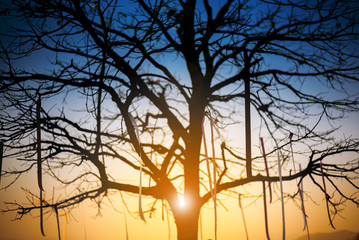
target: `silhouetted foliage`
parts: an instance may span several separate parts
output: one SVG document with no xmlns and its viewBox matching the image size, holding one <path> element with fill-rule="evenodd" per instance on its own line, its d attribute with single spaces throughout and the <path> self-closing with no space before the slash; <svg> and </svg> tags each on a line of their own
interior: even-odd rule
<svg viewBox="0 0 359 240">
<path fill-rule="evenodd" d="M 4 169 L 1 176 L 11 182 L 36 167 L 36 99 L 42 98 L 41 119 L 42 141 L 41 148 L 43 173 L 74 190 L 46 207 L 68 210 L 89 198 L 99 203 L 119 191 L 135 194 L 139 193 L 139 186 L 135 184 L 142 163 L 144 183 L 141 193 L 155 201 L 162 200 L 171 208 L 177 227 L 178 239 L 197 239 L 198 218 L 201 207 L 211 199 L 207 178 L 202 138 L 202 119 L 210 112 L 213 118 L 216 137 L 217 194 L 225 193 L 237 198 L 238 187 L 253 182 L 269 181 L 274 184 L 279 181 L 275 160 L 270 161 L 270 178 L 265 174 L 263 159 L 247 132 L 246 157 L 241 151 L 242 147 L 229 140 L 228 133 L 236 126 L 243 127 L 244 114 L 244 98 L 252 110 L 254 128 L 265 140 L 268 159 L 276 159 L 279 150 L 284 170 L 283 181 L 301 181 L 308 177 L 322 192 L 321 177 L 321 160 L 325 180 L 335 194 L 326 193 L 332 216 L 339 212 L 345 201 L 359 204 L 358 193 L 358 139 L 350 136 L 334 137 L 336 121 L 358 111 L 358 20 L 357 16 L 358 4 L 348 1 L 293 1 L 261 0 L 255 1 L 161 0 L 157 1 L 77 0 L 17 0 L 1 7 L 2 20 L 8 24 L 6 31 L 1 33 L 0 118 L 1 139 L 4 143 L 4 161 L 15 159 L 21 163 L 14 168 Z M 302 159 L 303 170 L 294 172 L 290 163 L 289 133 L 294 133 L 291 143 L 295 144 L 295 155 Z M 19 218 L 40 207 L 16 204 L 3 211 L 16 211 Z M 178 206 L 178 196 L 183 195 L 191 204 L 184 210 Z M 343 192 L 337 179 L 347 182 L 353 189 L 352 193 Z M 295 190 L 284 197 L 298 199 L 300 194 Z M 138 138 L 131 116 L 137 124 L 140 133 Z M 144 206 L 146 212 L 154 212 L 154 207 Z M 134 178 L 121 176 L 126 172 L 133 174 Z"/>
</svg>

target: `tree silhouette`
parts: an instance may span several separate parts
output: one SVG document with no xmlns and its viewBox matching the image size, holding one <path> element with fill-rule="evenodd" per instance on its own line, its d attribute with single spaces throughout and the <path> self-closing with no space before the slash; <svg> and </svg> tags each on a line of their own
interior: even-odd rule
<svg viewBox="0 0 359 240">
<path fill-rule="evenodd" d="M 358 140 L 353 137 L 338 138 L 333 135 L 337 129 L 332 123 L 358 110 L 358 96 L 355 88 L 358 84 L 358 31 L 357 4 L 341 1 L 248 1 L 144 0 L 128 1 L 106 0 L 43 0 L 24 1 L 16 0 L 10 5 L 1 7 L 2 18 L 9 26 L 2 34 L 1 47 L 1 139 L 4 143 L 4 160 L 15 158 L 23 164 L 15 169 L 3 169 L 2 177 L 15 180 L 2 188 L 7 188 L 22 175 L 37 167 L 40 172 L 75 190 L 56 202 L 45 204 L 40 208 L 71 209 L 89 198 L 99 203 L 112 190 L 148 196 L 169 206 L 176 223 L 178 239 L 197 239 L 198 221 L 201 208 L 212 199 L 219 204 L 216 195 L 226 192 L 237 198 L 237 187 L 255 182 L 278 183 L 281 177 L 283 181 L 297 181 L 298 187 L 304 178 L 310 178 L 327 199 L 329 220 L 335 215 L 345 201 L 359 204 L 357 196 L 344 193 L 336 179 L 340 179 L 350 184 L 354 191 L 358 191 Z M 242 126 L 243 120 L 245 129 L 245 155 L 227 137 L 232 126 Z M 251 135 L 255 127 L 266 144 L 263 148 L 270 165 L 270 175 L 266 173 L 263 158 Z M 209 144 L 208 154 L 204 152 L 203 129 L 214 128 L 214 148 Z M 16 211 L 20 217 L 41 207 L 36 204 L 29 207 L 16 204 L 3 211 Z M 291 164 L 293 144 L 295 144 L 294 154 L 302 157 L 303 169 Z M 336 201 L 334 195 L 328 192 L 323 184 L 330 185 L 342 200 Z M 284 197 L 298 198 L 302 194 L 299 186 L 294 195 L 285 193 Z M 184 209 L 177 203 L 182 195 L 188 204 Z M 277 156 L 283 169 L 283 176 L 278 175 Z M 143 206 L 144 218 L 154 207 Z M 134 178 L 125 179 L 120 175 L 125 172 L 131 173 Z M 133 183 L 139 176 L 143 177 L 141 185 Z M 48 61 L 35 62 L 45 55 Z M 211 186 L 208 180 L 210 170 L 213 182 Z M 214 164 L 209 162 L 205 155 L 213 159 Z M 36 134 L 36 129 L 41 129 L 40 135 Z M 66 174 L 72 169 L 76 174 Z"/>
</svg>

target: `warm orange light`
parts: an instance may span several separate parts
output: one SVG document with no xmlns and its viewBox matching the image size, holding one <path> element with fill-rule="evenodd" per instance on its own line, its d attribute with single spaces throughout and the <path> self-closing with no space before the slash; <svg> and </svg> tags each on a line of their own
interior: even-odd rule
<svg viewBox="0 0 359 240">
<path fill-rule="evenodd" d="M 179 197 L 179 202 L 178 203 L 180 208 L 184 208 L 188 205 L 187 204 L 184 198 L 183 197 Z"/>
</svg>

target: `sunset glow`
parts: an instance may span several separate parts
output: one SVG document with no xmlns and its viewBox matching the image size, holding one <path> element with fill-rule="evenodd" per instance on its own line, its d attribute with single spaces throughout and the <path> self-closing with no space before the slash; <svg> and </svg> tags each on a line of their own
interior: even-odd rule
<svg viewBox="0 0 359 240">
<path fill-rule="evenodd" d="M 179 198 L 178 204 L 180 208 L 186 208 L 187 207 L 187 203 L 184 198 Z"/>
<path fill-rule="evenodd" d="M 359 240 L 359 190 L 359 4 L 340 0 L 160 0 L 5 0 L 0 3 L 0 160 L 0 240 L 236 240 L 295 240 L 324 239 L 333 240 Z"/>
</svg>

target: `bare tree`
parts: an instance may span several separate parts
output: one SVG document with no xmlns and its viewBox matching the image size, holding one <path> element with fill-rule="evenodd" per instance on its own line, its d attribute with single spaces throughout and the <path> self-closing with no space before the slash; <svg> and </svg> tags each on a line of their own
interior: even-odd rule
<svg viewBox="0 0 359 240">
<path fill-rule="evenodd" d="M 39 175 L 46 174 L 75 190 L 56 202 L 45 204 L 41 208 L 71 209 L 89 198 L 100 203 L 109 192 L 118 191 L 148 196 L 169 206 L 176 223 L 178 239 L 197 239 L 198 219 L 202 206 L 225 191 L 237 198 L 234 188 L 255 182 L 297 181 L 299 187 L 304 178 L 309 178 L 323 192 L 328 203 L 329 220 L 335 215 L 346 200 L 359 205 L 358 195 L 346 195 L 335 180 L 340 178 L 350 184 L 356 194 L 358 189 L 358 139 L 348 136 L 343 139 L 334 137 L 336 120 L 358 111 L 358 31 L 357 4 L 349 1 L 307 1 L 263 0 L 253 1 L 139 0 L 133 1 L 101 0 L 39 0 L 25 1 L 15 0 L 11 5 L 1 8 L 2 17 L 9 25 L 7 31 L 2 33 L 0 89 L 1 99 L 1 139 L 4 143 L 4 161 L 14 157 L 23 164 L 15 169 L 3 169 L 2 177 L 14 180 L 38 166 L 43 168 Z M 217 154 L 209 154 L 214 160 L 215 181 L 210 187 L 203 145 L 203 118 L 212 119 Z M 270 160 L 270 175 L 266 174 L 262 155 L 254 150 L 250 113 L 258 120 L 261 135 L 267 144 L 265 156 Z M 235 125 L 241 126 L 245 119 L 246 139 L 245 154 L 226 139 L 226 130 Z M 39 203 L 31 206 L 11 205 L 6 211 L 16 211 L 19 217 L 40 208 Z M 296 144 L 295 154 L 306 158 L 301 170 L 289 163 L 292 142 Z M 140 174 L 144 184 L 138 185 L 118 176 L 121 171 L 133 172 L 136 180 Z M 181 195 L 190 203 L 185 209 L 177 204 Z M 299 189 L 283 197 L 298 198 L 301 193 Z M 323 183 L 331 185 L 335 190 L 335 195 L 328 193 Z M 282 177 L 278 175 L 277 154 L 283 169 Z M 317 127 L 326 119 L 329 123 L 324 130 Z M 144 206 L 144 217 L 155 208 Z M 46 64 L 33 61 L 47 55 Z M 77 176 L 67 174 L 69 169 L 76 169 Z M 36 135 L 37 121 L 40 125 L 41 135 Z M 351 154 L 349 159 L 341 157 L 343 153 Z M 37 164 L 36 156 L 39 151 L 42 155 Z M 326 161 L 335 155 L 337 161 Z M 337 202 L 336 195 L 343 199 Z"/>
</svg>

